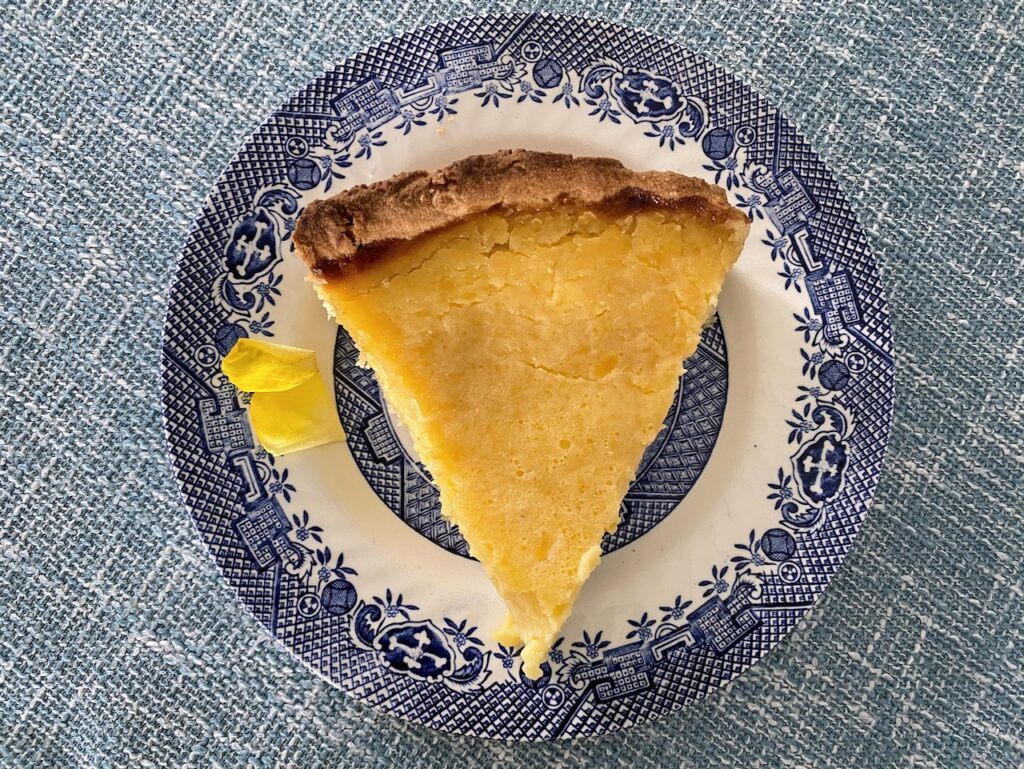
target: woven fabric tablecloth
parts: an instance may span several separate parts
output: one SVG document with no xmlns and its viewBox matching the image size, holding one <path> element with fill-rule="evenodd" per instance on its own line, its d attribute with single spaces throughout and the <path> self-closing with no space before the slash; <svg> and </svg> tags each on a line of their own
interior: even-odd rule
<svg viewBox="0 0 1024 769">
<path fill-rule="evenodd" d="M 165 461 L 157 376 L 166 291 L 189 220 L 231 155 L 270 110 L 331 63 L 393 33 L 472 11 L 469 3 L 357 2 L 29 2 L 5 2 L 0 19 L 0 764 L 7 766 L 487 766 L 744 767 L 1021 766 L 1024 759 L 1024 102 L 1024 7 L 1018 2 L 736 2 L 567 4 L 549 9 L 604 16 L 648 29 L 704 53 L 754 86 L 797 122 L 843 183 L 879 256 L 894 318 L 900 393 L 887 469 L 859 543 L 824 598 L 779 649 L 731 685 L 683 713 L 624 733 L 567 744 L 515 745 L 447 736 L 380 715 L 339 693 L 292 658 L 235 602 L 194 533 Z"/>
</svg>

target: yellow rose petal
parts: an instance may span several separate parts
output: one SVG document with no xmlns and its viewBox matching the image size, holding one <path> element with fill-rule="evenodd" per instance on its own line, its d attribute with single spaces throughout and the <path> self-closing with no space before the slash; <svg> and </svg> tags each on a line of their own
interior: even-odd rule
<svg viewBox="0 0 1024 769">
<path fill-rule="evenodd" d="M 316 357 L 313 351 L 246 338 L 238 340 L 222 361 L 222 371 L 238 389 L 247 392 L 279 392 L 293 388 L 307 381 L 318 372 Z"/>
<path fill-rule="evenodd" d="M 339 423 L 334 400 L 320 376 L 316 375 L 290 389 L 276 392 L 255 392 L 250 403 L 250 420 L 256 437 L 264 448 L 273 455 L 281 455 L 344 439 L 344 433 Z"/>
</svg>

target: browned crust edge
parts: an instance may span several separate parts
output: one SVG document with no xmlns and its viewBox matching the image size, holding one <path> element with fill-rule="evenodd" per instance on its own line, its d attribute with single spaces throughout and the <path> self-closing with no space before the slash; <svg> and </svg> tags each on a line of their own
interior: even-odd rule
<svg viewBox="0 0 1024 769">
<path fill-rule="evenodd" d="M 700 212 L 711 221 L 746 221 L 746 216 L 729 204 L 724 191 L 699 179 L 665 171 L 631 171 L 615 160 L 517 149 L 467 157 L 439 170 L 405 172 L 373 184 L 354 187 L 326 200 L 312 202 L 299 218 L 293 237 L 297 253 L 317 281 L 349 273 L 386 256 L 395 243 L 407 241 L 491 209 L 537 210 L 560 206 L 621 209 L 627 211 L 685 207 Z"/>
</svg>

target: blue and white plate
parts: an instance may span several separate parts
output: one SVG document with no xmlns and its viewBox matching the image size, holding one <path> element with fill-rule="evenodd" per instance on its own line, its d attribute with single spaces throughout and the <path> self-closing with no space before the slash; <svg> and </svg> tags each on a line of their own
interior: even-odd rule
<svg viewBox="0 0 1024 769">
<path fill-rule="evenodd" d="M 205 543 L 240 600 L 278 640 L 329 681 L 375 708 L 443 730 L 508 739 L 537 740 L 601 733 L 635 724 L 691 703 L 744 671 L 789 633 L 827 585 L 854 542 L 876 484 L 889 434 L 894 392 L 894 365 L 889 318 L 876 266 L 858 221 L 828 169 L 786 119 L 749 88 L 704 59 L 668 41 L 601 21 L 561 16 L 509 14 L 456 20 L 396 38 L 346 60 L 316 79 L 263 123 L 223 174 L 188 236 L 168 311 L 163 363 L 163 398 L 170 452 L 184 500 Z M 291 251 L 294 222 L 309 201 L 408 169 L 435 168 L 471 154 L 518 147 L 614 157 L 637 169 L 672 169 L 718 183 L 753 222 L 748 244 L 721 296 L 718 319 L 706 332 L 659 439 L 649 448 L 622 508 L 622 520 L 538 681 L 522 677 L 519 652 L 491 640 L 504 608 L 459 534 L 440 517 L 437 491 L 344 331 L 328 320 Z M 243 336 L 317 349 L 323 373 L 331 376 L 347 441 L 275 459 L 255 445 L 245 415 L 246 399 L 219 374 L 220 358 Z"/>
</svg>

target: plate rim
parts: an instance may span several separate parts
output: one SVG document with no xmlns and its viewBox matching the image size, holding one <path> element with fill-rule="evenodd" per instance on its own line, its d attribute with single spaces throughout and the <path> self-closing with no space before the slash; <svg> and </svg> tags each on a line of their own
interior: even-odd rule
<svg viewBox="0 0 1024 769">
<path fill-rule="evenodd" d="M 280 638 L 257 614 L 232 583 L 200 527 L 184 488 L 190 471 L 172 440 L 167 391 L 170 364 L 166 352 L 174 314 L 184 302 L 176 297 L 176 289 L 187 267 L 187 250 L 200 227 L 205 209 L 217 198 L 221 182 L 271 118 L 308 87 L 351 59 L 374 52 L 382 53 L 387 43 L 422 37 L 426 33 L 450 27 L 458 29 L 471 22 L 488 19 L 589 21 L 617 34 L 637 34 L 662 43 L 682 55 L 691 56 L 728 77 L 748 91 L 758 101 L 775 110 L 778 119 L 784 123 L 813 160 L 820 162 L 841 192 L 842 200 L 864 237 L 867 255 L 878 278 L 882 313 L 892 347 L 888 391 L 892 401 L 885 412 L 878 468 L 871 477 L 870 497 L 860 505 L 862 512 L 849 546 L 832 575 L 789 630 L 758 657 L 728 675 L 694 701 L 670 705 L 661 712 L 646 711 L 633 716 L 633 720 L 575 734 L 558 734 L 554 739 L 586 739 L 619 732 L 679 714 L 715 693 L 773 653 L 802 622 L 827 590 L 855 548 L 863 526 L 873 506 L 890 451 L 896 406 L 900 393 L 895 328 L 886 291 L 885 268 L 863 226 L 859 211 L 821 152 L 774 101 L 704 53 L 692 49 L 677 39 L 589 12 L 579 14 L 547 11 L 525 12 L 514 10 L 473 14 L 463 14 L 375 39 L 370 43 L 338 55 L 269 112 L 257 118 L 241 144 L 222 167 L 196 209 L 191 212 L 189 224 L 176 249 L 176 261 L 164 294 L 165 304 L 161 334 L 161 354 L 157 372 L 165 452 L 175 481 L 177 495 L 205 552 L 238 605 L 295 660 L 360 705 L 407 722 L 449 734 L 508 742 L 528 741 L 533 742 L 552 741 L 552 737 L 494 734 L 430 723 L 367 700 L 307 660 Z"/>
</svg>

